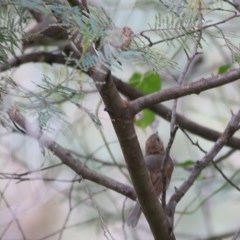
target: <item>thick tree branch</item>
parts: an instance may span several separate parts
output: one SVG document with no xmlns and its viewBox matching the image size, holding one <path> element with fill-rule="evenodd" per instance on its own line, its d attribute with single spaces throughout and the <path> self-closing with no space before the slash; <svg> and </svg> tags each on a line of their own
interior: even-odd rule
<svg viewBox="0 0 240 240">
<path fill-rule="evenodd" d="M 33 52 L 35 53 L 31 53 L 22 55 L 15 57 L 12 58 L 8 60 L 8 64 L 6 65 L 0 64 L 0 72 L 3 72 L 12 68 L 17 67 L 23 64 L 34 62 L 37 63 L 41 62 L 42 63 L 55 64 L 53 63 L 60 64 L 66 64 L 66 57 L 62 54 L 55 54 L 47 52 Z"/>
<path fill-rule="evenodd" d="M 79 6 L 83 12 L 84 9 L 85 12 L 89 12 L 88 6 L 87 5 L 87 1 L 85 0 L 80 0 L 82 1 L 78 0 L 68 0 L 68 2 L 70 5 L 71 6 L 75 7 L 73 6 Z"/>
<path fill-rule="evenodd" d="M 105 104 L 106 110 L 109 114 L 123 152 L 128 169 L 135 189 L 144 214 L 149 224 L 155 239 L 164 239 L 169 240 L 170 238 L 168 230 L 168 224 L 163 210 L 154 190 L 148 173 L 134 128 L 133 119 L 134 116 L 128 102 L 122 100 L 117 90 L 115 85 L 110 76 L 110 73 L 104 73 L 101 71 L 92 70 L 91 75 L 102 98 Z"/>
<path fill-rule="evenodd" d="M 234 69 L 222 75 L 212 77 L 208 78 L 202 78 L 201 80 L 191 83 L 182 85 L 182 86 L 173 87 L 166 89 L 164 89 L 159 92 L 158 92 L 141 97 L 131 102 L 131 106 L 134 110 L 135 114 L 143 110 L 143 109 L 161 102 L 165 101 L 182 97 L 187 95 L 194 94 L 199 94 L 204 91 L 224 85 L 235 81 L 239 79 L 240 77 L 240 68 L 236 69 Z"/>
<path fill-rule="evenodd" d="M 212 129 L 203 126 L 194 122 L 183 116 L 179 114 L 176 114 L 176 121 L 178 125 L 182 128 L 187 130 L 192 133 L 214 142 L 221 136 L 221 133 Z M 126 83 L 116 78 L 114 78 L 114 80 L 119 91 L 123 94 L 130 99 L 136 99 L 140 97 L 145 96 L 143 93 Z M 163 118 L 168 121 L 172 121 L 171 120 L 172 111 L 168 108 L 166 107 L 162 104 L 157 104 L 149 108 Z M 226 144 L 226 145 L 235 149 L 240 149 L 240 139 L 235 137 L 232 137 Z"/>
<path fill-rule="evenodd" d="M 22 64 L 32 62 L 40 62 L 52 64 L 57 63 L 62 64 L 66 64 L 66 60 L 64 55 L 60 54 L 56 54 L 45 52 L 40 52 L 36 53 L 32 53 L 9 59 L 8 65 L 0 65 L 0 72 L 2 72 L 21 65 Z M 187 130 L 192 133 L 211 141 L 215 141 L 220 137 L 221 133 L 212 129 L 203 126 L 194 122 L 179 114 L 176 114 L 176 121 L 179 126 Z M 131 100 L 146 96 L 146 95 L 142 93 L 138 90 L 126 83 L 122 81 L 117 78 L 112 76 L 112 80 L 113 79 L 119 91 Z M 161 104 L 157 104 L 148 108 L 152 110 L 167 121 L 171 121 L 172 111 L 168 108 Z M 227 142 L 226 146 L 228 146 L 236 149 L 240 149 L 240 139 L 236 138 L 237 137 L 233 137 Z M 68 65 L 73 66 L 73 63 L 67 62 Z M 240 68 L 232 71 L 238 70 L 240 73 Z M 236 77 L 240 77 L 240 75 Z M 225 75 L 220 76 L 226 76 Z"/>
<path fill-rule="evenodd" d="M 240 69 L 234 69 L 220 76 L 209 77 L 192 83 L 166 89 L 156 93 L 145 96 L 137 92 L 137 97 L 131 97 L 132 93 L 128 95 L 134 101 L 130 102 L 122 100 L 116 87 L 120 82 L 120 87 L 125 85 L 117 80 L 113 80 L 109 73 L 103 73 L 101 67 L 100 71 L 92 68 L 88 73 L 93 79 L 100 94 L 104 102 L 111 119 L 121 146 L 127 165 L 131 177 L 144 213 L 148 221 L 155 239 L 169 239 L 168 224 L 163 210 L 157 198 L 149 177 L 135 131 L 133 121 L 134 115 L 146 108 L 150 108 L 169 121 L 172 120 L 172 126 L 176 123 L 187 130 L 213 141 L 217 141 L 212 148 L 194 167 L 189 177 L 181 186 L 171 198 L 167 207 L 172 218 L 177 204 L 192 185 L 200 173 L 212 160 L 225 144 L 234 147 L 240 148 L 240 140 L 235 138 L 229 140 L 232 136 L 239 128 L 240 112 L 231 119 L 223 134 L 201 126 L 187 119 L 176 113 L 176 107 L 172 111 L 158 103 L 172 99 L 175 99 L 192 94 L 196 94 L 237 80 L 240 76 Z M 83 177 L 114 190 L 133 199 L 137 197 L 133 189 L 109 178 L 90 170 L 85 166 L 69 151 L 63 148 L 51 139 L 44 135 L 39 131 L 29 131 L 29 124 L 19 112 L 12 109 L 9 113 L 10 117 L 27 131 L 27 134 L 39 140 L 41 144 L 50 149 L 61 161 Z M 75 67 L 73 62 L 68 62 L 64 55 L 57 55 L 46 53 L 41 53 L 38 55 L 35 53 L 21 56 L 16 58 L 9 62 L 9 66 L 0 66 L 0 72 L 27 62 L 46 62 L 50 64 L 55 63 L 64 64 Z M 78 38 L 68 36 L 72 42 L 69 46 L 65 47 L 65 52 L 68 57 L 72 53 L 76 54 L 72 57 L 78 59 L 80 54 L 84 52 L 80 41 L 74 41 Z M 83 11 L 88 12 L 87 1 L 67 0 L 71 6 L 80 6 Z M 235 14 L 223 21 L 204 26 L 199 26 L 192 31 L 200 31 L 212 26 L 216 26 L 236 17 L 240 17 Z M 87 50 L 95 55 L 95 50 L 92 46 Z M 41 17 L 36 14 L 36 20 L 42 21 Z M 154 43 L 150 42 L 152 46 L 165 39 Z M 56 18 L 61 24 L 61 19 Z M 203 38 L 199 37 L 199 42 Z M 133 95 L 136 93 L 134 88 Z M 78 37 L 82 38 L 79 33 Z M 203 15 L 199 15 L 201 19 Z"/>
<path fill-rule="evenodd" d="M 36 53 L 32 53 L 9 59 L 8 65 L 0 65 L 0 72 L 2 72 L 21 65 L 21 64 L 33 62 L 40 62 L 52 64 L 56 63 L 61 64 L 66 64 L 66 60 L 64 55 L 60 54 L 56 54 L 45 52 L 40 52 Z M 212 129 L 203 126 L 194 122 L 183 116 L 179 114 L 176 114 L 176 121 L 179 126 L 187 130 L 192 133 L 211 141 L 215 141 L 220 137 L 221 133 Z M 142 93 L 138 90 L 126 83 L 122 81 L 117 78 L 112 76 L 112 80 L 113 79 L 119 91 L 131 100 L 146 96 L 146 95 Z M 167 121 L 171 121 L 172 111 L 168 108 L 161 104 L 157 104 L 148 108 L 152 110 Z M 226 146 L 228 146 L 236 149 L 240 149 L 240 138 L 233 137 L 227 142 Z M 73 63 L 67 62 L 68 65 L 73 66 Z M 240 73 L 238 73 L 236 77 L 240 77 Z M 239 69 L 234 70 L 240 72 L 240 69 Z M 225 75 L 220 76 L 226 76 Z"/>
<path fill-rule="evenodd" d="M 21 127 L 25 130 L 26 134 L 38 140 L 39 140 L 40 144 L 48 149 L 62 161 L 62 163 L 66 165 L 83 178 L 89 180 L 98 184 L 104 186 L 117 192 L 134 200 L 136 199 L 136 195 L 134 190 L 129 186 L 128 186 L 108 177 L 101 174 L 92 170 L 87 167 L 77 158 L 68 150 L 62 147 L 53 140 L 48 137 L 40 132 L 33 124 L 29 122 L 14 108 L 8 111 L 9 117 Z"/>
<path fill-rule="evenodd" d="M 213 146 L 201 160 L 197 162 L 195 166 L 194 166 L 190 175 L 176 191 L 172 196 L 169 201 L 168 206 L 168 212 L 171 217 L 173 217 L 177 203 L 179 202 L 189 189 L 195 181 L 196 179 L 204 168 L 210 163 L 232 136 L 239 129 L 240 115 L 240 111 L 235 115 L 233 115 L 227 126 L 222 134 Z"/>
</svg>

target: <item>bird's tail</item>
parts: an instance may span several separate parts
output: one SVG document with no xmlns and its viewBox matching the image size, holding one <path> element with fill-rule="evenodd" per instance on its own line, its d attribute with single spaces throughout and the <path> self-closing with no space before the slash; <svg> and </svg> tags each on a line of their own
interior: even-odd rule
<svg viewBox="0 0 240 240">
<path fill-rule="evenodd" d="M 138 201 L 137 201 L 135 206 L 128 218 L 127 221 L 127 225 L 131 227 L 136 227 L 136 226 L 138 222 L 142 211 L 141 212 L 141 207 Z"/>
</svg>

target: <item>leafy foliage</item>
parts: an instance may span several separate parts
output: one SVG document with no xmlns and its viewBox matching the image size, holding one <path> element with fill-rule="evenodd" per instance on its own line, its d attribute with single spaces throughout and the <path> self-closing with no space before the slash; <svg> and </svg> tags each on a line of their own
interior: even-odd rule
<svg viewBox="0 0 240 240">
<path fill-rule="evenodd" d="M 21 35 L 22 29 L 22 24 L 26 21 L 26 17 L 25 10 L 21 7 L 19 7 L 15 5 L 9 5 L 6 3 L 0 7 L 0 64 L 7 64 L 7 59 L 10 53 L 12 56 L 16 55 L 15 53 L 16 49 L 20 47 L 19 38 L 20 33 Z"/>
<path fill-rule="evenodd" d="M 195 161 L 191 160 L 184 160 L 186 161 L 177 164 L 178 167 L 186 168 L 187 167 L 192 167 L 195 163 Z"/>
<path fill-rule="evenodd" d="M 151 71 L 149 71 L 143 74 L 138 72 L 134 73 L 129 80 L 129 83 L 139 90 L 145 93 L 152 93 L 161 89 L 161 85 L 162 81 L 161 77 L 158 73 Z M 144 129 L 153 123 L 155 119 L 155 114 L 151 111 L 148 109 L 144 109 L 140 118 L 136 120 L 136 125 Z"/>
<path fill-rule="evenodd" d="M 155 22 L 154 26 L 151 27 L 155 34 L 156 34 L 162 39 L 161 42 L 163 42 L 175 48 L 176 47 L 180 45 L 181 46 L 187 49 L 188 49 L 188 41 L 191 40 L 195 43 L 196 39 L 195 35 L 198 24 L 198 12 L 194 11 L 183 11 L 184 7 L 182 7 L 180 11 L 176 12 L 173 11 L 165 13 L 158 13 L 155 17 Z"/>
<path fill-rule="evenodd" d="M 161 86 L 162 82 L 161 76 L 157 73 L 152 71 L 149 71 L 143 74 L 139 72 L 135 72 L 131 77 L 128 82 L 139 90 L 145 93 L 154 93 L 152 92 L 161 90 Z"/>
<path fill-rule="evenodd" d="M 218 70 L 218 74 L 222 74 L 227 72 L 232 66 L 232 64 L 225 64 L 227 65 L 220 66 Z"/>
<path fill-rule="evenodd" d="M 229 25 L 233 26 L 232 20 L 238 20 L 240 11 L 227 3 L 230 1 L 205 1 L 201 0 L 177 1 L 160 0 L 156 1 L 136 1 L 135 10 L 137 5 L 144 14 L 149 5 L 153 6 L 147 20 L 134 34 L 128 47 L 121 48 L 121 41 L 123 37 L 123 27 L 127 22 L 123 19 L 121 27 L 117 26 L 102 6 L 94 7 L 87 2 L 89 11 L 81 11 L 78 6 L 71 7 L 69 3 L 74 1 L 56 0 L 2 0 L 0 10 L 0 66 L 9 64 L 9 68 L 18 66 L 24 63 L 23 58 L 11 58 L 17 55 L 29 57 L 28 53 L 37 53 L 40 49 L 56 56 L 59 52 L 65 57 L 64 75 L 60 68 L 50 61 L 46 61 L 54 72 L 49 73 L 43 64 L 44 75 L 38 83 L 34 82 L 36 75 L 31 76 L 35 85 L 33 91 L 26 88 L 14 79 L 14 71 L 5 72 L 1 76 L 0 89 L 1 94 L 0 115 L 0 121 L 2 133 L 1 142 L 11 132 L 17 129 L 9 120 L 6 113 L 14 104 L 30 121 L 34 118 L 44 132 L 55 134 L 62 133 L 66 134 L 70 127 L 78 132 L 72 132 L 68 139 L 57 139 L 57 142 L 64 141 L 65 147 L 76 148 L 80 155 L 70 152 L 69 157 L 76 156 L 85 160 L 88 170 L 95 169 L 100 176 L 102 168 L 110 167 L 115 171 L 108 171 L 109 177 L 116 178 L 115 172 L 119 170 L 125 179 L 129 179 L 125 164 L 120 164 L 115 145 L 113 150 L 110 140 L 104 135 L 107 131 L 100 125 L 106 121 L 108 125 L 111 121 L 103 116 L 102 99 L 97 103 L 90 102 L 90 108 L 84 105 L 87 95 L 96 93 L 95 86 L 85 73 L 91 68 L 100 68 L 124 70 L 124 64 L 131 65 L 132 69 L 141 66 L 146 72 L 134 72 L 128 83 L 147 95 L 162 90 L 161 70 L 165 68 L 174 81 L 181 75 L 186 82 L 181 83 L 183 87 L 188 80 L 193 81 L 202 77 L 196 70 L 190 68 L 196 63 L 195 67 L 202 67 L 203 60 L 208 66 L 207 57 L 200 62 L 191 61 L 199 53 L 210 53 L 206 47 L 211 45 L 209 39 L 213 40 L 213 44 L 224 57 L 224 62 L 214 65 L 214 71 L 218 69 L 218 74 L 223 74 L 227 72 L 240 61 L 239 34 L 230 29 Z M 48 15 L 56 20 L 51 24 L 64 29 L 71 45 L 81 53 L 77 57 L 56 46 L 57 50 L 45 46 L 24 50 L 21 46 L 23 28 L 27 26 L 29 20 L 34 23 L 29 10 L 34 10 L 42 13 L 47 19 Z M 221 105 L 219 115 L 215 115 L 216 108 L 211 110 L 214 121 L 225 118 L 223 105 L 227 105 L 228 110 L 239 106 L 238 95 L 234 93 L 236 84 L 227 99 L 223 90 L 218 99 L 214 97 L 218 90 L 212 89 L 208 95 L 204 93 L 194 97 L 206 100 L 211 95 L 210 101 L 202 104 L 179 100 L 183 105 L 177 109 L 178 114 L 183 114 L 186 119 L 182 118 L 186 123 L 190 108 L 194 109 L 191 113 L 199 114 L 195 119 L 202 123 L 212 103 Z M 208 192 L 201 195 L 199 193 L 203 188 L 196 194 L 196 209 L 187 201 L 187 207 L 182 211 L 183 206 L 179 205 L 180 218 L 197 210 L 226 186 L 231 186 L 225 180 L 219 181 L 221 177 L 209 162 L 209 168 L 204 171 L 195 183 L 193 188 L 208 182 Z M 63 195 L 71 198 L 71 194 L 76 194 L 78 202 L 85 203 L 89 199 L 98 214 L 96 220 L 104 226 L 103 230 L 106 234 L 105 221 L 112 211 L 105 211 L 106 201 L 96 202 L 92 186 L 88 190 L 88 182 L 79 178 L 81 189 L 75 192 L 73 184 L 67 195 L 65 190 Z M 176 170 L 190 169 L 196 164 L 192 149 L 188 149 L 187 153 L 188 157 L 183 156 L 183 144 L 175 144 L 176 148 L 181 154 L 176 156 L 178 161 Z M 144 130 L 155 121 L 155 114 L 148 109 L 144 109 L 137 117 L 135 125 Z M 239 182 L 235 163 L 233 168 L 226 172 L 232 182 Z M 114 217 L 123 213 L 121 203 L 116 208 L 116 201 L 110 196 L 115 211 Z M 103 144 L 94 148 L 87 146 L 89 139 L 90 145 L 94 145 L 95 137 L 99 132 L 103 141 L 95 140 Z M 214 75 L 212 65 L 202 71 L 201 75 Z M 59 236 L 59 240 L 66 229 L 73 226 L 66 220 Z M 186 179 L 186 171 L 182 176 L 174 173 L 173 181 Z M 98 131 L 96 135 L 89 131 L 89 122 L 97 127 Z M 69 108 L 74 110 L 78 108 L 77 114 L 71 112 L 71 119 L 67 117 Z M 74 205 L 69 200 L 69 220 Z M 92 121 L 84 123 L 81 113 Z M 176 185 L 178 190 L 179 182 L 171 184 L 170 193 Z M 11 158 L 18 156 L 18 152 L 11 151 Z M 175 72 L 176 68 L 182 68 L 187 71 Z M 77 148 L 70 145 L 76 140 Z M 101 155 L 106 149 L 109 156 Z M 51 174 L 51 179 L 58 178 L 60 174 L 55 176 Z M 41 58 L 29 61 L 42 62 Z M 191 145 L 200 149 L 201 142 L 197 145 Z M 104 194 L 112 194 L 104 188 Z M 83 201 L 82 196 L 85 191 L 87 193 Z M 116 1 L 102 1 L 111 4 Z M 84 130 L 89 138 L 85 140 Z M 44 156 L 44 164 L 49 163 Z M 72 120 L 81 122 L 80 126 Z M 102 218 L 101 212 L 107 213 Z M 225 155 L 221 161 L 230 156 Z M 177 84 L 170 81 L 166 84 Z M 37 168 L 36 172 L 40 172 L 41 168 Z M 115 44 L 119 38 L 120 44 Z M 181 62 L 183 54 L 185 61 Z M 155 20 L 150 18 L 155 15 Z M 85 223 L 90 223 L 88 218 Z M 216 127 L 212 123 L 210 127 Z M 214 14 L 219 16 L 213 18 Z M 226 28 L 221 26 L 225 24 Z"/>
</svg>

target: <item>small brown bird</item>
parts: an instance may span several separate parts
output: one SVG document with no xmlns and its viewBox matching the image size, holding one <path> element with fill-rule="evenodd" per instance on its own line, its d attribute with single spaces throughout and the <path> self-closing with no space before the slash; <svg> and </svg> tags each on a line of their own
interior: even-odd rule
<svg viewBox="0 0 240 240">
<path fill-rule="evenodd" d="M 160 196 L 162 192 L 163 186 L 162 180 L 161 169 L 163 163 L 165 152 L 164 146 L 157 133 L 153 134 L 147 139 L 146 144 L 146 154 L 144 158 L 146 162 L 147 167 L 150 173 L 150 177 L 154 188 L 156 192 L 157 196 Z M 137 201 L 135 206 L 133 210 L 129 216 L 127 220 L 127 224 L 132 227 L 135 227 L 137 224 L 141 214 L 141 207 L 138 201 Z M 167 180 L 166 184 L 166 188 L 168 188 L 173 170 L 174 166 L 171 157 L 167 157 L 167 163 L 165 169 L 165 173 Z"/>
</svg>

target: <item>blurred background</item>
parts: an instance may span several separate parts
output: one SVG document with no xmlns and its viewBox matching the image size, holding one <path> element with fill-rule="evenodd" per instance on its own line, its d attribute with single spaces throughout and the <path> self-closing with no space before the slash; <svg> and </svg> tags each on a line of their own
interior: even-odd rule
<svg viewBox="0 0 240 240">
<path fill-rule="evenodd" d="M 153 239 L 143 215 L 137 228 L 132 229 L 125 225 L 125 220 L 135 203 L 117 193 L 84 179 L 62 164 L 59 159 L 42 147 L 35 139 L 10 131 L 3 124 L 0 129 L 0 170 L 1 174 L 0 189 L 0 239 L 6 240 L 37 239 Z M 74 152 L 89 168 L 126 184 L 131 184 L 119 144 L 108 115 L 92 80 L 82 72 L 57 64 L 28 63 L 9 71 L 1 73 L 2 80 L 10 77 L 16 85 L 8 86 L 8 95 L 4 97 L 1 107 L 3 112 L 12 105 L 20 102 L 25 115 L 29 121 L 43 123 L 43 130 L 60 145 Z M 239 191 L 228 184 L 213 166 L 208 166 L 178 205 L 175 220 L 175 233 L 177 239 L 231 239 L 240 225 Z M 239 82 L 237 81 L 228 85 L 179 99 L 177 112 L 200 125 L 222 132 L 232 115 L 239 107 Z M 157 13 L 163 14 L 170 11 L 162 1 L 101 1 L 88 1 L 88 4 L 104 8 L 118 29 L 129 26 L 136 35 L 154 25 Z M 185 82 L 191 82 L 219 73 L 220 67 L 229 65 L 239 67 L 226 43 L 226 39 L 217 37 L 218 28 L 206 29 L 201 45 L 201 53 L 192 65 L 186 77 Z M 190 175 L 191 162 L 199 161 L 204 155 L 187 137 L 180 129 L 174 141 L 170 154 L 174 159 L 176 165 L 167 195 L 168 200 L 176 188 Z M 37 96 L 45 89 L 61 85 L 80 91 L 77 101 L 83 108 L 80 108 L 68 101 L 44 108 L 44 101 L 31 102 L 24 98 L 28 93 Z M 160 70 L 162 89 L 178 85 L 176 83 L 186 64 L 187 58 L 183 48 L 159 44 L 158 48 L 175 62 L 175 67 Z M 144 152 L 146 138 L 154 132 L 158 131 L 166 147 L 170 136 L 170 123 L 155 115 L 154 121 L 144 129 L 136 126 L 139 141 Z M 225 1 L 210 2 L 202 1 L 205 9 L 203 23 L 207 24 L 226 19 L 235 9 Z M 240 180 L 239 169 L 239 151 L 233 151 L 218 165 L 237 186 Z M 143 74 L 152 68 L 148 65 L 136 65 L 126 58 L 121 67 L 113 69 L 113 74 L 127 83 L 134 73 L 139 72 Z M 226 31 L 228 39 L 239 47 L 239 19 L 237 18 L 220 26 L 222 31 Z M 207 151 L 215 144 L 188 132 L 191 139 Z M 229 152 L 231 148 L 225 147 L 216 158 L 219 158 Z M 29 20 L 24 26 L 24 30 L 35 23 Z M 168 101 L 163 104 L 171 108 L 174 101 Z M 1 122 L 6 123 L 6 116 L 1 113 Z M 35 49 L 29 48 L 24 53 L 32 53 Z M 225 11 L 210 10 L 219 7 Z M 175 4 L 181 6 L 181 1 L 175 1 Z M 20 54 L 22 49 L 17 49 L 15 53 Z M 221 238 L 210 238 L 221 234 Z M 153 35 L 152 40 L 158 37 Z M 40 47 L 44 50 L 49 47 Z"/>
</svg>

